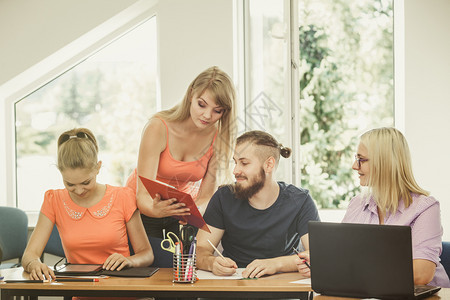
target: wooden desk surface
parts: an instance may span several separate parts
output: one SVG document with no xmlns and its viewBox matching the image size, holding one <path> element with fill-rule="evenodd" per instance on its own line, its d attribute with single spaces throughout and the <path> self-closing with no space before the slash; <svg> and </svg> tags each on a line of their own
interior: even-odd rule
<svg viewBox="0 0 450 300">
<path fill-rule="evenodd" d="M 73 291 L 72 295 L 83 296 L 90 295 L 94 296 L 105 295 L 111 296 L 112 292 L 118 296 L 131 295 L 131 291 L 134 295 L 167 295 L 167 293 L 189 296 L 195 295 L 204 296 L 218 295 L 226 297 L 246 296 L 250 296 L 256 293 L 260 293 L 259 297 L 269 297 L 269 295 L 296 295 L 311 291 L 310 285 L 306 284 L 296 284 L 291 282 L 302 278 L 298 272 L 278 274 L 254 280 L 199 280 L 193 284 L 189 283 L 172 283 L 172 268 L 162 268 L 152 276 L 148 278 L 125 278 L 113 277 L 101 279 L 97 282 L 73 282 L 25 283 L 1 283 L 0 287 L 2 295 L 9 296 L 20 291 L 21 295 L 67 295 L 69 291 Z M 20 268 L 12 269 L 0 270 L 0 274 L 7 279 L 27 279 L 29 275 Z"/>
<path fill-rule="evenodd" d="M 101 292 L 111 291 L 118 296 L 123 296 L 132 291 L 141 291 L 140 295 L 164 295 L 168 292 L 177 292 L 181 295 L 186 296 L 200 295 L 205 296 L 209 295 L 234 298 L 238 295 L 251 297 L 253 292 L 263 292 L 267 297 L 288 292 L 299 295 L 302 292 L 307 292 L 312 291 L 310 285 L 306 284 L 295 284 L 290 282 L 301 279 L 303 279 L 299 273 L 290 273 L 278 274 L 254 280 L 199 280 L 193 284 L 187 283 L 172 283 L 172 269 L 168 268 L 162 268 L 152 276 L 148 278 L 123 278 L 113 277 L 102 279 L 98 282 L 79 282 L 25 283 L 0 283 L 0 288 L 3 292 L 9 290 L 13 291 L 22 290 L 21 295 L 67 295 L 61 291 L 73 291 L 77 295 L 81 296 L 90 295 L 90 291 L 100 292 L 94 295 L 100 295 Z M 0 275 L 5 277 L 5 279 L 28 279 L 29 275 L 20 268 L 0 270 Z M 429 300 L 450 299 L 450 289 L 441 289 L 438 293 L 428 298 Z M 353 298 L 343 298 L 318 295 L 314 295 L 314 300 L 329 300 L 333 299 L 346 300 L 355 299 Z M 119 294 L 121 290 L 124 294 Z"/>
</svg>

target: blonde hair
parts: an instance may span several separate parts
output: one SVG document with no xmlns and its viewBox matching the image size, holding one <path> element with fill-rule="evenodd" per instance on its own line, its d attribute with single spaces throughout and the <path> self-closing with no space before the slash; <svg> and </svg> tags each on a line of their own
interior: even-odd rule
<svg viewBox="0 0 450 300">
<path fill-rule="evenodd" d="M 264 147 L 264 151 L 259 151 L 261 161 L 265 161 L 269 157 L 271 156 L 275 158 L 277 165 L 281 156 L 287 159 L 291 154 L 292 150 L 288 147 L 286 147 L 279 143 L 273 136 L 268 133 L 261 131 L 257 130 L 253 130 L 244 133 L 237 138 L 236 145 L 239 145 L 246 142 L 256 145 Z"/>
<path fill-rule="evenodd" d="M 98 147 L 96 139 L 92 132 L 88 129 L 84 128 L 77 128 L 64 132 L 58 139 L 58 151 L 57 155 L 58 159 L 57 166 L 60 171 L 63 171 L 67 169 L 75 169 L 79 168 L 84 169 L 94 169 L 97 167 L 98 159 Z"/>
<path fill-rule="evenodd" d="M 216 158 L 219 164 L 218 171 L 224 170 L 226 176 L 230 162 L 237 130 L 236 117 L 236 97 L 234 85 L 230 77 L 216 66 L 213 66 L 200 73 L 190 84 L 181 103 L 167 110 L 156 113 L 154 117 L 159 117 L 168 121 L 184 121 L 190 117 L 190 109 L 191 101 L 194 95 L 202 95 L 207 89 L 214 95 L 217 105 L 222 107 L 224 110 L 222 117 L 218 120 L 218 136 L 214 145 Z"/>
<path fill-rule="evenodd" d="M 389 210 L 392 214 L 397 210 L 400 200 L 403 200 L 405 207 L 409 207 L 412 202 L 412 198 L 411 193 L 428 196 L 430 194 L 421 188 L 417 183 L 413 175 L 409 148 L 406 140 L 403 134 L 395 128 L 379 128 L 368 131 L 362 135 L 360 141 L 368 150 L 368 160 L 370 171 L 370 175 L 368 183 L 369 189 L 377 204 L 383 217 Z"/>
</svg>

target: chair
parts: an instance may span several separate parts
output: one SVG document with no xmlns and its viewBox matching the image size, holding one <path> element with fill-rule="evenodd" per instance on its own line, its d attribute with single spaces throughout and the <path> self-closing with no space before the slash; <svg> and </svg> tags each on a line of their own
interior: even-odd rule
<svg viewBox="0 0 450 300">
<path fill-rule="evenodd" d="M 162 249 L 161 245 L 162 239 L 156 237 L 148 236 L 154 255 L 154 261 L 152 265 L 153 267 L 168 268 L 172 268 L 173 266 L 173 254 L 163 249 Z"/>
<path fill-rule="evenodd" d="M 56 225 L 54 225 L 51 234 L 43 252 L 46 253 L 61 257 L 65 257 L 64 248 L 63 250 L 61 239 Z"/>
<path fill-rule="evenodd" d="M 2 251 L 2 261 L 6 261 L 14 259 L 18 259 L 18 263 L 1 264 L 0 268 L 7 268 L 20 266 L 21 258 L 26 248 L 28 235 L 28 219 L 26 214 L 20 208 L 0 206 L 0 247 Z"/>
<path fill-rule="evenodd" d="M 440 257 L 441 261 L 441 263 L 443 266 L 449 278 L 450 278 L 450 242 L 442 242 L 442 252 Z"/>
<path fill-rule="evenodd" d="M 160 238 L 155 237 L 151 236 L 148 236 L 149 241 L 153 251 L 154 257 L 154 261 L 152 265 L 150 266 L 154 267 L 167 268 L 172 268 L 173 266 L 173 254 L 163 249 L 162 249 L 161 245 L 162 239 Z M 131 244 L 130 240 L 128 240 L 129 244 L 130 251 L 130 255 L 134 255 L 134 251 Z"/>
</svg>

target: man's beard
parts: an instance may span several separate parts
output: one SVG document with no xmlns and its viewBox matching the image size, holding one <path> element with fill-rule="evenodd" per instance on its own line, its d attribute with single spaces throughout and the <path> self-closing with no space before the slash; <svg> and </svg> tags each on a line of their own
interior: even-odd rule
<svg viewBox="0 0 450 300">
<path fill-rule="evenodd" d="M 264 171 L 262 167 L 259 176 L 255 177 L 252 181 L 248 187 L 243 187 L 241 184 L 237 183 L 234 184 L 234 194 L 237 199 L 246 200 L 250 199 L 252 197 L 262 189 L 264 185 L 266 176 Z"/>
</svg>

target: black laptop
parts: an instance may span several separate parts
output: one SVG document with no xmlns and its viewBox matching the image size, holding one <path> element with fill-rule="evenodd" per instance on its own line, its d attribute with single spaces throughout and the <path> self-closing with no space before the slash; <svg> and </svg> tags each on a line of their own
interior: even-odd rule
<svg viewBox="0 0 450 300">
<path fill-rule="evenodd" d="M 422 286 L 414 286 L 412 256 L 411 230 L 409 226 L 377 225 L 338 223 L 332 223 L 309 221 L 309 237 L 312 289 L 316 292 L 324 295 L 363 298 L 402 299 L 417 299 L 426 297 L 438 291 L 440 287 Z"/>
</svg>

